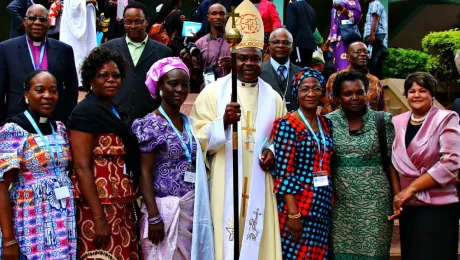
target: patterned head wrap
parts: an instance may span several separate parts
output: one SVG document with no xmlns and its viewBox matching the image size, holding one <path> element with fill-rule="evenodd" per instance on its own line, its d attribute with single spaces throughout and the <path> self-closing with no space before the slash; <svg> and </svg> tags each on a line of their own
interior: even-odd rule
<svg viewBox="0 0 460 260">
<path fill-rule="evenodd" d="M 186 72 L 188 76 L 190 76 L 189 71 L 186 65 L 182 61 L 179 57 L 170 57 L 159 60 L 153 64 L 147 73 L 145 84 L 150 93 L 153 98 L 155 98 L 158 90 L 158 85 L 161 77 L 170 71 L 174 69 L 181 69 Z"/>
<path fill-rule="evenodd" d="M 325 80 L 322 74 L 317 70 L 307 67 L 305 67 L 300 70 L 294 77 L 293 81 L 291 85 L 291 93 L 295 100 L 296 99 L 297 99 L 298 94 L 298 90 L 301 84 L 301 83 L 305 78 L 312 77 L 317 79 L 321 85 L 322 89 L 325 89 Z"/>
</svg>

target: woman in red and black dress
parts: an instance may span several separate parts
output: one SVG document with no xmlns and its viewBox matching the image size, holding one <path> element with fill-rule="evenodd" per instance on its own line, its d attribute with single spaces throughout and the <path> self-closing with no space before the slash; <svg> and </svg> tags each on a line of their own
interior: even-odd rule
<svg viewBox="0 0 460 260">
<path fill-rule="evenodd" d="M 299 109 L 275 121 L 272 137 L 274 142 L 276 161 L 274 175 L 275 176 L 274 191 L 277 195 L 283 259 L 328 259 L 328 242 L 332 205 L 332 185 L 330 159 L 334 152 L 334 147 L 331 132 L 332 124 L 330 120 L 316 114 L 317 108 L 324 94 L 324 79 L 319 71 L 304 67 L 295 77 L 291 87 L 292 94 L 297 100 Z"/>
<path fill-rule="evenodd" d="M 128 119 L 111 101 L 121 87 L 121 82 L 125 75 L 126 63 L 122 56 L 102 47 L 93 49 L 85 60 L 82 67 L 83 86 L 89 90 L 84 100 L 79 103 L 73 111 L 68 121 L 68 127 L 71 131 L 71 144 L 74 161 L 74 173 L 72 177 L 75 181 L 75 185 L 78 208 L 77 226 L 78 242 L 78 256 L 82 259 L 102 259 L 135 260 L 140 258 L 136 221 L 136 191 L 135 182 L 139 175 L 139 148 L 137 139 L 128 126 Z"/>
</svg>

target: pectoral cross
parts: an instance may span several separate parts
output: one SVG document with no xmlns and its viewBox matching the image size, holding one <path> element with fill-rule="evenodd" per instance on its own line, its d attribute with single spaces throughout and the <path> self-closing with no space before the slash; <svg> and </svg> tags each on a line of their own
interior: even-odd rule
<svg viewBox="0 0 460 260">
<path fill-rule="evenodd" d="M 232 28 L 236 28 L 235 19 L 237 17 L 239 17 L 239 13 L 235 13 L 235 8 L 233 5 L 231 8 L 231 12 L 226 14 L 228 15 L 227 16 L 232 19 Z"/>
<path fill-rule="evenodd" d="M 243 202 L 242 208 L 243 216 L 246 216 L 246 200 L 249 199 L 249 194 L 247 194 L 248 190 L 247 192 L 248 178 L 246 177 L 244 177 L 244 183 L 243 192 L 242 196 L 243 200 L 242 204 Z"/>
<path fill-rule="evenodd" d="M 287 102 L 285 98 L 283 98 L 283 102 L 286 107 L 288 107 L 286 106 L 290 104 L 290 102 Z"/>
<path fill-rule="evenodd" d="M 251 128 L 250 123 L 251 122 L 250 111 L 247 111 L 246 121 L 247 126 L 242 127 L 241 129 L 246 131 L 246 136 L 243 140 L 246 145 L 246 150 L 248 150 L 251 152 L 255 151 L 254 150 L 254 146 L 255 142 L 254 134 L 256 131 L 256 129 L 255 128 Z"/>
</svg>

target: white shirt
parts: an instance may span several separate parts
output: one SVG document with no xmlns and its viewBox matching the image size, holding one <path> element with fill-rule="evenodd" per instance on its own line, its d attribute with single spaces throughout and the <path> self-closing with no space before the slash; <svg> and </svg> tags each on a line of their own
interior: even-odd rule
<svg viewBox="0 0 460 260">
<path fill-rule="evenodd" d="M 278 69 L 281 65 L 285 66 L 286 68 L 283 73 L 284 74 L 283 77 L 286 78 L 288 77 L 288 75 L 290 68 L 290 62 L 289 58 L 288 61 L 284 64 L 280 64 L 275 60 L 272 58 L 270 58 L 270 62 L 275 71 L 279 74 Z"/>
</svg>

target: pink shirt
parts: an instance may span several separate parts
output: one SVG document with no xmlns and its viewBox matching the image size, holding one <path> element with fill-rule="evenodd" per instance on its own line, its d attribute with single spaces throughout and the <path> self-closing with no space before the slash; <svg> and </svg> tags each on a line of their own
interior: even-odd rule
<svg viewBox="0 0 460 260">
<path fill-rule="evenodd" d="M 395 129 L 395 138 L 392 150 L 392 162 L 400 176 L 401 189 L 408 187 L 415 179 L 427 172 L 439 185 L 433 188 L 415 193 L 416 197 L 419 201 L 410 202 L 414 205 L 442 205 L 454 203 L 459 201 L 457 190 L 457 179 L 456 172 L 460 167 L 460 136 L 459 117 L 454 111 L 441 110 L 433 106 L 430 110 L 427 117 L 420 129 L 406 149 L 405 138 L 407 126 L 409 122 L 411 112 L 407 112 L 392 118 Z"/>
<path fill-rule="evenodd" d="M 36 43 L 31 40 L 30 38 L 26 37 L 27 39 L 27 41 L 31 51 L 32 51 L 32 55 L 34 59 L 35 64 L 37 67 L 40 63 L 40 57 L 41 49 L 44 44 L 46 44 L 46 40 L 43 41 L 39 44 Z M 44 54 L 42 62 L 39 68 L 39 69 L 44 70 L 48 70 L 48 63 L 47 50 L 47 46 L 45 46 Z"/>
</svg>

